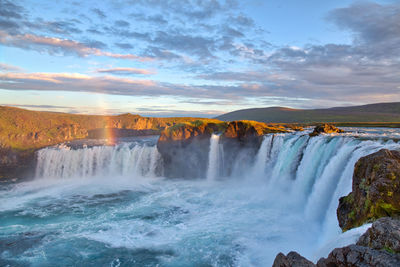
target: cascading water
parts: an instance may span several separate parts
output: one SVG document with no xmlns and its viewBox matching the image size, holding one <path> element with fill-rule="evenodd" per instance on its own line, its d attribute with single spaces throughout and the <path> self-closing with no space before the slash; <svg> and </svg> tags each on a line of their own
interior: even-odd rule
<svg viewBox="0 0 400 267">
<path fill-rule="evenodd" d="M 220 163 L 220 151 L 219 140 L 220 136 L 216 134 L 212 134 L 210 141 L 209 158 L 207 173 L 207 180 L 212 180 L 216 179 L 219 173 Z"/>
<path fill-rule="evenodd" d="M 385 148 L 400 149 L 400 145 L 387 137 L 395 130 L 375 130 L 369 133 L 355 133 L 310 137 L 303 133 L 266 135 L 256 155 L 247 167 L 242 161 L 235 164 L 242 169 L 241 177 L 219 177 L 224 171 L 223 159 L 224 155 L 217 135 L 211 136 L 208 159 L 207 178 L 205 182 L 197 180 L 165 179 L 161 177 L 161 160 L 154 143 L 123 142 L 115 146 L 101 146 L 75 149 L 64 147 L 45 148 L 38 152 L 37 179 L 0 192 L 0 217 L 5 219 L 0 220 L 0 244 L 15 244 L 9 247 L 0 245 L 0 265 L 77 265 L 94 265 L 189 266 L 198 265 L 221 266 L 270 266 L 277 253 L 294 250 L 315 261 L 338 245 L 343 246 L 355 241 L 362 231 L 358 228 L 342 235 L 336 217 L 337 200 L 351 191 L 352 177 L 355 162 L 361 157 Z M 64 179 L 90 177 L 92 179 Z M 209 184 L 208 179 L 216 181 Z"/>
<path fill-rule="evenodd" d="M 64 145 L 63 146 L 46 148 L 38 151 L 37 158 L 38 161 L 36 171 L 36 178 L 60 178 L 85 177 L 115 175 L 124 176 L 130 175 L 145 176 L 156 176 L 156 169 L 160 167 L 160 156 L 155 146 L 149 146 L 145 144 L 129 143 L 125 143 L 115 146 L 96 146 L 88 148 L 73 149 Z"/>
</svg>

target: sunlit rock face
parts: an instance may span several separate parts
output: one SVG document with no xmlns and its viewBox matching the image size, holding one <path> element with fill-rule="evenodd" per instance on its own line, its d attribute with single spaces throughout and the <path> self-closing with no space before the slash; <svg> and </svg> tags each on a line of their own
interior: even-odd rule
<svg viewBox="0 0 400 267">
<path fill-rule="evenodd" d="M 362 158 L 356 163 L 353 177 L 352 192 L 345 197 L 341 198 L 337 212 L 340 227 L 344 230 L 347 230 L 361 225 L 366 222 L 382 217 L 389 216 L 400 216 L 400 152 L 392 150 L 382 149 L 382 150 Z"/>
<path fill-rule="evenodd" d="M 311 135 L 309 136 L 316 136 L 322 133 L 328 133 L 326 134 L 333 133 L 341 133 L 344 131 L 338 128 L 333 125 L 329 124 L 323 124 L 315 127 L 313 132 L 309 134 Z"/>
</svg>

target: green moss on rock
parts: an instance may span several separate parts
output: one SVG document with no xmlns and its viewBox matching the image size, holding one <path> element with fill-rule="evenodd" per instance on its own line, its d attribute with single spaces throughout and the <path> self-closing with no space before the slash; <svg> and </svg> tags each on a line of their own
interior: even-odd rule
<svg viewBox="0 0 400 267">
<path fill-rule="evenodd" d="M 400 152 L 383 149 L 382 150 L 362 158 L 356 163 L 353 176 L 352 192 L 339 200 L 339 206 L 337 212 L 340 227 L 345 231 L 360 226 L 365 223 L 373 221 L 381 217 L 390 216 L 400 216 L 400 192 L 399 188 L 400 180 Z"/>
</svg>

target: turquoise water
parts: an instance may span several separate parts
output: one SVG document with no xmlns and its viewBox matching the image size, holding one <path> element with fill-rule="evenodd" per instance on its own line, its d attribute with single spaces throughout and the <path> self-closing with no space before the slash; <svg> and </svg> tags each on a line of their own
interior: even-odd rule
<svg viewBox="0 0 400 267">
<path fill-rule="evenodd" d="M 242 170 L 239 176 L 194 180 L 164 179 L 159 166 L 160 160 L 153 142 L 127 141 L 113 147 L 83 147 L 76 150 L 64 147 L 58 147 L 42 150 L 36 180 L 0 187 L 0 266 L 217 266 L 270 266 L 278 252 L 297 251 L 313 260 L 325 255 L 338 244 L 345 245 L 355 241 L 362 231 L 357 229 L 343 235 L 337 225 L 335 213 L 338 198 L 350 192 L 353 167 L 358 158 L 383 148 L 399 149 L 398 143 L 386 139 L 366 140 L 349 136 L 344 137 L 332 135 L 310 139 L 299 134 L 287 134 L 266 137 L 253 166 L 243 166 L 238 162 L 235 168 Z"/>
</svg>

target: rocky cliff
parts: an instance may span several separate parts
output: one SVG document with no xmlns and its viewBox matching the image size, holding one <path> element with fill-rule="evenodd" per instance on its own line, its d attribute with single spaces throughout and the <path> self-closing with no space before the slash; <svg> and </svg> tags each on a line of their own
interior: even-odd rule
<svg viewBox="0 0 400 267">
<path fill-rule="evenodd" d="M 158 150 L 162 157 L 164 164 L 164 169 L 166 177 L 200 178 L 204 178 L 207 168 L 210 143 L 210 138 L 213 133 L 221 135 L 219 143 L 223 146 L 224 156 L 225 174 L 229 176 L 232 171 L 232 165 L 238 155 L 246 155 L 245 160 L 252 160 L 259 148 L 264 134 L 282 132 L 286 132 L 285 128 L 272 127 L 265 124 L 251 121 L 234 121 L 228 123 L 224 122 L 218 123 L 191 122 L 191 123 L 180 124 L 167 128 L 162 132 L 157 145 Z M 242 153 L 238 153 L 240 149 Z M 248 150 L 246 154 L 244 150 Z"/>
<path fill-rule="evenodd" d="M 220 143 L 222 145 L 224 153 L 224 161 L 225 171 L 224 175 L 229 176 L 234 172 L 234 163 L 238 161 L 238 157 L 241 157 L 240 160 L 243 164 L 250 164 L 254 159 L 259 149 L 265 134 L 272 133 L 282 133 L 288 131 L 283 127 L 270 126 L 264 123 L 252 121 L 233 121 L 228 124 L 226 129 L 221 136 Z"/>
<path fill-rule="evenodd" d="M 179 124 L 166 129 L 162 132 L 157 144 L 157 148 L 163 159 L 164 171 L 164 175 L 168 177 L 195 178 L 204 177 L 205 170 L 207 169 L 208 150 L 210 145 L 210 138 L 213 132 L 214 133 L 222 132 L 226 126 L 225 123 L 218 124 L 214 123 L 205 123 L 196 122 L 192 123 Z"/>
<path fill-rule="evenodd" d="M 352 191 L 348 196 L 342 197 L 339 201 L 339 206 L 337 210 L 337 214 L 340 226 L 344 231 L 361 225 L 368 221 L 372 221 L 378 218 L 388 216 L 396 217 L 400 215 L 400 152 L 383 149 L 382 150 L 362 158 L 356 163 L 353 176 Z"/>
</svg>

